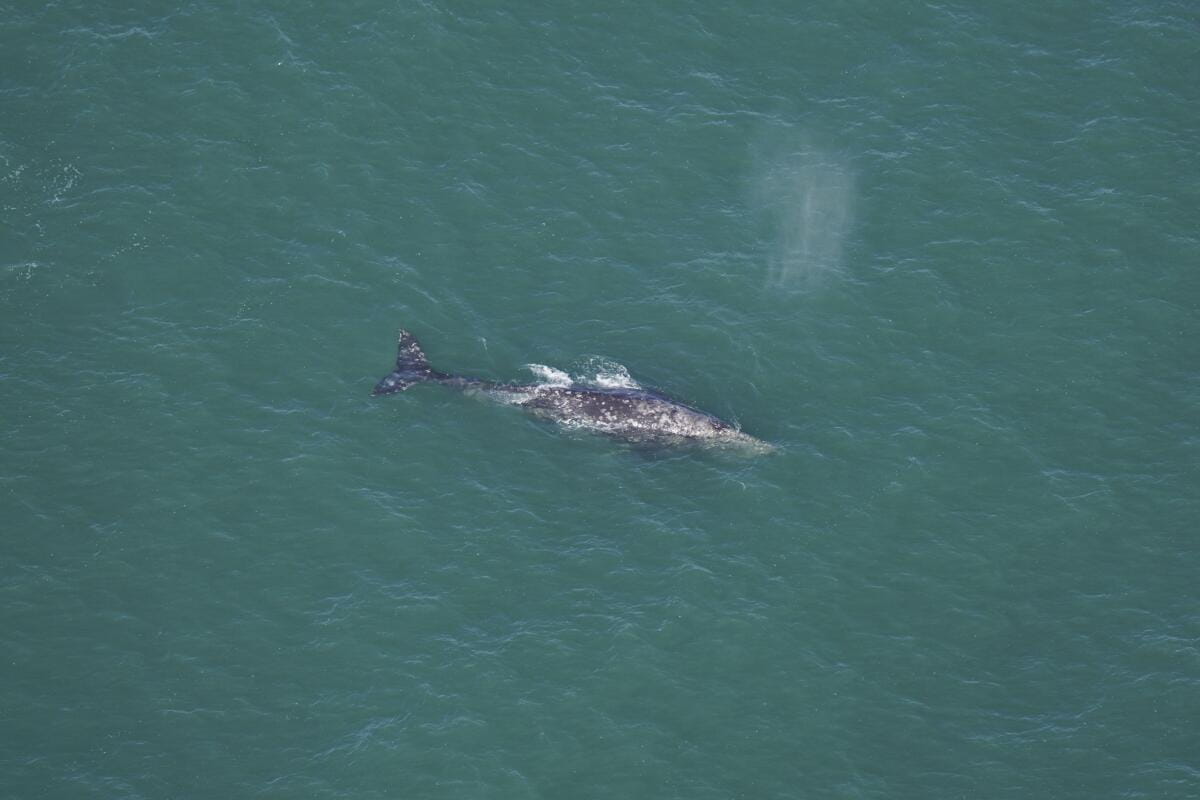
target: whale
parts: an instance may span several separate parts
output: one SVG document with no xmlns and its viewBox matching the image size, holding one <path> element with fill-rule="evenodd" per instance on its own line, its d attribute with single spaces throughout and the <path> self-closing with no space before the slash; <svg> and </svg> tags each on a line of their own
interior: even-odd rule
<svg viewBox="0 0 1200 800">
<path fill-rule="evenodd" d="M 378 396 L 402 392 L 417 384 L 437 384 L 517 407 L 537 418 L 550 421 L 568 429 L 585 431 L 640 445 L 683 446 L 691 445 L 735 449 L 753 454 L 771 452 L 775 446 L 741 431 L 739 426 L 674 400 L 657 391 L 634 386 L 604 387 L 571 382 L 529 384 L 505 383 L 445 373 L 433 369 L 418 340 L 409 331 L 401 329 L 398 338 L 398 350 L 394 370 L 375 384 L 372 395 Z"/>
</svg>

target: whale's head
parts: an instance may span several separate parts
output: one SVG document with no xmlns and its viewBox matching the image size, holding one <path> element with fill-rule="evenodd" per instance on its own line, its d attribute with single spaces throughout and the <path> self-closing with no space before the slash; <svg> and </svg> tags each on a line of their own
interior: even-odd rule
<svg viewBox="0 0 1200 800">
<path fill-rule="evenodd" d="M 767 454 L 776 451 L 776 446 L 772 444 L 745 433 L 735 426 L 718 419 L 713 419 L 710 424 L 712 429 L 709 436 L 703 437 L 706 443 L 716 447 L 744 453 L 751 455 Z"/>
</svg>

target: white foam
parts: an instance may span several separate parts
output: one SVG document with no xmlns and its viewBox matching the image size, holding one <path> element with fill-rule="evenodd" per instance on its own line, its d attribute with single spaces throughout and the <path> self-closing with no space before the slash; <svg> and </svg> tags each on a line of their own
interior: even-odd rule
<svg viewBox="0 0 1200 800">
<path fill-rule="evenodd" d="M 581 383 L 607 389 L 637 389 L 641 388 L 640 384 L 632 378 L 626 367 L 614 361 L 599 357 L 592 357 L 584 366 L 580 378 Z"/>
<path fill-rule="evenodd" d="M 537 364 L 525 364 L 526 368 L 530 370 L 544 385 L 560 387 L 570 386 L 573 382 L 569 374 L 563 371 L 545 365 Z"/>
</svg>

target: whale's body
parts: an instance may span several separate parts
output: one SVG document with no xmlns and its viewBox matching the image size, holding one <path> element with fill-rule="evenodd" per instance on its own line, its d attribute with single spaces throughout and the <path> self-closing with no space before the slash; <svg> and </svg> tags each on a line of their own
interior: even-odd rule
<svg viewBox="0 0 1200 800">
<path fill-rule="evenodd" d="M 592 431 L 635 443 L 722 445 L 760 452 L 772 449 L 770 445 L 740 431 L 738 427 L 709 414 L 674 401 L 654 391 L 633 387 L 606 388 L 572 383 L 566 385 L 544 384 L 507 384 L 441 373 L 432 369 L 418 342 L 409 332 L 401 330 L 396 369 L 377 384 L 372 394 L 379 395 L 403 391 L 416 383 L 435 383 L 487 396 L 503 403 L 517 406 L 537 417 L 553 421 L 565 427 Z"/>
</svg>

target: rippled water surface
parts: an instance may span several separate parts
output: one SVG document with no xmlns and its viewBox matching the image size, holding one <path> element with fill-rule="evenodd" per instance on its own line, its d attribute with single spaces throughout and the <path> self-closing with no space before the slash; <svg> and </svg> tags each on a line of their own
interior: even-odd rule
<svg viewBox="0 0 1200 800">
<path fill-rule="evenodd" d="M 1183 798 L 1200 796 L 1200 473 L 1199 12 L 1189 2 L 1069 2 L 988 9 L 959 4 L 508 4 L 82 3 L 0 4 L 0 543 L 0 797 L 611 798 Z M 418 333 L 435 368 L 503 381 L 581 375 L 656 388 L 777 445 L 759 458 L 635 447 L 567 431 L 435 385 L 374 399 L 369 390 L 391 368 L 399 325 Z"/>
</svg>

